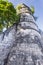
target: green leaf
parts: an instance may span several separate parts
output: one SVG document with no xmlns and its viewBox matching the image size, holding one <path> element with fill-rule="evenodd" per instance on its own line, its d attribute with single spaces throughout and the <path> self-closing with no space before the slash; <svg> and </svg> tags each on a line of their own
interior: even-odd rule
<svg viewBox="0 0 43 65">
<path fill-rule="evenodd" d="M 19 17 L 16 12 L 16 10 L 11 2 L 5 1 L 7 0 L 3 1 L 5 0 L 0 0 L 0 29 L 1 31 L 4 27 L 8 27 L 7 28 L 14 24 L 15 23 L 17 23 L 17 21 L 19 18 Z"/>
</svg>

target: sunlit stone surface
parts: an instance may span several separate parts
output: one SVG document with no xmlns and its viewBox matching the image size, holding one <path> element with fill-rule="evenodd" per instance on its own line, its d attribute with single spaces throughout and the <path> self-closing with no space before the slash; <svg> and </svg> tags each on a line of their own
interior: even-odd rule
<svg viewBox="0 0 43 65">
<path fill-rule="evenodd" d="M 16 25 L 15 25 L 7 30 L 7 32 L 6 30 L 4 34 L 3 32 L 0 36 L 0 65 L 43 65 L 43 43 L 42 36 L 39 32 L 38 26 L 36 24 L 34 19 L 32 15 L 28 13 L 23 13 L 22 15 L 21 13 L 20 23 L 18 25 L 16 30 Z"/>
</svg>

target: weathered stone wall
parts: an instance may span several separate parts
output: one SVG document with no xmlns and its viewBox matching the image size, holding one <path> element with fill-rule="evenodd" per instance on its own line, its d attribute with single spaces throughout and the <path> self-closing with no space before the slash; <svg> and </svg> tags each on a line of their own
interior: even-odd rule
<svg viewBox="0 0 43 65">
<path fill-rule="evenodd" d="M 33 16 L 28 13 L 23 13 L 25 14 L 21 14 L 20 21 L 20 22 L 17 27 L 17 28 L 16 30 L 16 25 L 15 25 L 7 30 L 6 32 L 1 34 L 0 37 L 0 65 L 43 65 L 43 41 L 41 40 L 42 38 L 40 33 L 39 32 L 38 26 L 37 26 L 33 17 Z"/>
<path fill-rule="evenodd" d="M 16 40 L 15 40 L 16 46 L 14 45 L 10 53 L 10 55 L 9 56 L 7 65 L 43 65 L 43 53 L 42 53 L 43 47 L 42 47 L 42 44 L 41 44 L 42 42 L 41 42 L 41 36 L 40 33 L 38 32 L 38 27 L 36 25 L 37 29 L 35 29 L 35 27 L 34 27 L 34 23 L 30 27 L 33 25 L 33 28 L 29 28 L 29 24 L 28 24 L 28 28 L 27 28 L 27 24 L 26 24 L 27 22 L 29 23 L 29 22 L 32 23 L 28 20 L 28 21 L 25 21 L 26 19 L 25 18 L 22 18 L 22 21 L 20 20 L 20 22 L 17 28 L 17 33 L 16 33 Z M 20 15 L 23 17 L 25 15 L 26 18 L 27 14 Z M 32 20 L 32 22 L 35 22 Z M 32 16 L 30 18 L 33 19 L 31 18 Z M 24 29 L 25 26 L 25 29 Z M 25 19 L 23 20 L 23 19 Z M 27 18 L 28 19 L 28 18 Z M 26 23 L 25 23 L 26 22 Z"/>
<path fill-rule="evenodd" d="M 6 65 L 7 59 L 11 50 L 11 49 L 13 45 L 14 43 L 15 45 L 15 35 L 16 33 L 15 28 L 15 24 L 14 26 L 10 28 L 5 32 L 4 31 L 4 35 L 3 32 L 0 37 L 0 65 Z"/>
</svg>

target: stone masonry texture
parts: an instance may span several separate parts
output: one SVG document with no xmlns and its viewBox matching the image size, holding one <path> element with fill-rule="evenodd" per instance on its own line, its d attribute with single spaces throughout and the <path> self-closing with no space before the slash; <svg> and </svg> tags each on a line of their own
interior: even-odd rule
<svg viewBox="0 0 43 65">
<path fill-rule="evenodd" d="M 20 21 L 17 27 L 17 30 L 16 28 L 16 24 L 10 28 L 6 31 L 5 32 L 5 33 L 0 34 L 0 65 L 43 65 L 43 43 L 42 36 L 39 32 L 39 29 L 36 23 L 35 22 L 34 18 L 31 14 L 27 13 L 22 13 L 20 17 Z"/>
</svg>

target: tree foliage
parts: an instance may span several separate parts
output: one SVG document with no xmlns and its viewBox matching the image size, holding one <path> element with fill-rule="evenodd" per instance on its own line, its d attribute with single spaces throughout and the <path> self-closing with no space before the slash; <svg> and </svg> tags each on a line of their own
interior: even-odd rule
<svg viewBox="0 0 43 65">
<path fill-rule="evenodd" d="M 35 9 L 34 6 L 31 6 L 30 8 L 33 15 L 35 13 Z"/>
<path fill-rule="evenodd" d="M 12 23 L 17 23 L 17 21 L 19 18 L 16 12 L 16 10 L 11 2 L 6 1 L 2 0 L 0 0 L 0 30 L 1 32 L 4 27 L 8 28 L 10 26 L 14 24 Z"/>
<path fill-rule="evenodd" d="M 20 14 L 20 9 L 22 8 L 22 4 L 20 4 L 16 6 L 17 15 L 18 14 Z"/>
</svg>

